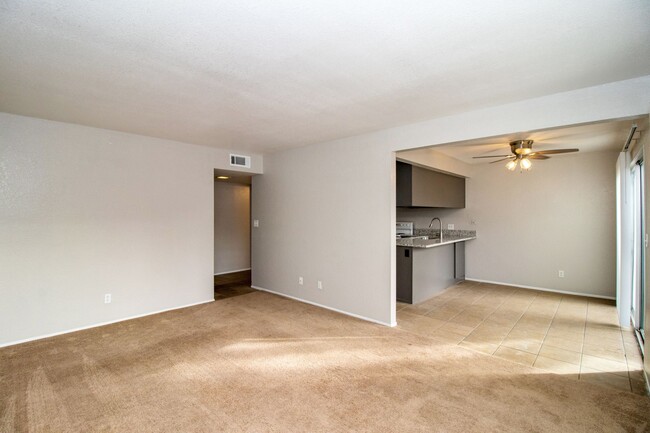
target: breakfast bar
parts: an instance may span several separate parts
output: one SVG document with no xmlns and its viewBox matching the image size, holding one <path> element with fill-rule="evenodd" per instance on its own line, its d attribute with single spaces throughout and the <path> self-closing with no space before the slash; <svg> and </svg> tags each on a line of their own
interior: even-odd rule
<svg viewBox="0 0 650 433">
<path fill-rule="evenodd" d="M 419 303 L 431 297 L 459 281 L 465 278 L 465 243 L 476 238 L 475 233 L 471 235 L 447 236 L 442 239 L 414 238 L 397 239 L 396 243 L 397 249 L 396 257 L 397 271 L 397 300 L 406 303 Z"/>
</svg>

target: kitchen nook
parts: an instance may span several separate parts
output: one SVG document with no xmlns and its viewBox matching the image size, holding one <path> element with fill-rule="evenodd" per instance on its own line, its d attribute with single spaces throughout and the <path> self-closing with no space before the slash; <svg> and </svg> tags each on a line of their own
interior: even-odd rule
<svg viewBox="0 0 650 433">
<path fill-rule="evenodd" d="M 450 209 L 463 209 L 465 205 L 465 178 L 398 161 L 396 167 L 397 194 L 396 253 L 396 293 L 397 301 L 411 304 L 423 302 L 465 278 L 465 243 L 476 238 L 476 230 L 455 230 L 453 223 L 444 228 L 442 219 L 434 215 Z M 422 227 L 416 227 L 416 222 L 399 220 L 412 214 L 418 216 L 420 221 L 425 216 L 431 216 L 430 222 Z"/>
</svg>

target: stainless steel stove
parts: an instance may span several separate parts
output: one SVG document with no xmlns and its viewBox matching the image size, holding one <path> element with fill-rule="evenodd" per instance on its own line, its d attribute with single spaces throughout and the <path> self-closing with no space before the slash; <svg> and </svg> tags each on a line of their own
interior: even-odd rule
<svg viewBox="0 0 650 433">
<path fill-rule="evenodd" d="M 414 236 L 414 223 L 412 222 L 396 222 L 396 234 L 397 238 L 410 237 Z"/>
</svg>

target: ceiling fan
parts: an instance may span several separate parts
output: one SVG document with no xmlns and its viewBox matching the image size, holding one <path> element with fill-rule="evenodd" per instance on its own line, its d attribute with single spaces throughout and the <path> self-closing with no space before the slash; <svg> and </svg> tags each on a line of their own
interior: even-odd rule
<svg viewBox="0 0 650 433">
<path fill-rule="evenodd" d="M 551 158 L 547 155 L 555 154 L 570 153 L 580 151 L 576 148 L 568 149 L 556 149 L 537 151 L 532 150 L 534 140 L 516 140 L 509 143 L 512 155 L 475 156 L 473 158 L 477 159 L 482 158 L 502 158 L 498 160 L 490 163 L 496 163 L 509 160 L 505 167 L 510 171 L 514 171 L 517 167 L 519 165 L 522 170 L 528 170 L 532 167 L 531 159 L 543 160 Z"/>
</svg>

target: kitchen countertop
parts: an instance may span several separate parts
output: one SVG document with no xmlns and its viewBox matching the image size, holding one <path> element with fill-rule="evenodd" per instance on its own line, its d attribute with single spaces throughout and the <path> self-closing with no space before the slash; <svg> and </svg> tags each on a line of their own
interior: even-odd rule
<svg viewBox="0 0 650 433">
<path fill-rule="evenodd" d="M 455 237 L 443 237 L 443 243 L 438 239 L 423 239 L 411 238 L 397 239 L 395 244 L 399 247 L 420 248 L 430 248 L 471 240 L 476 239 L 476 236 L 462 237 L 455 236 Z"/>
</svg>

